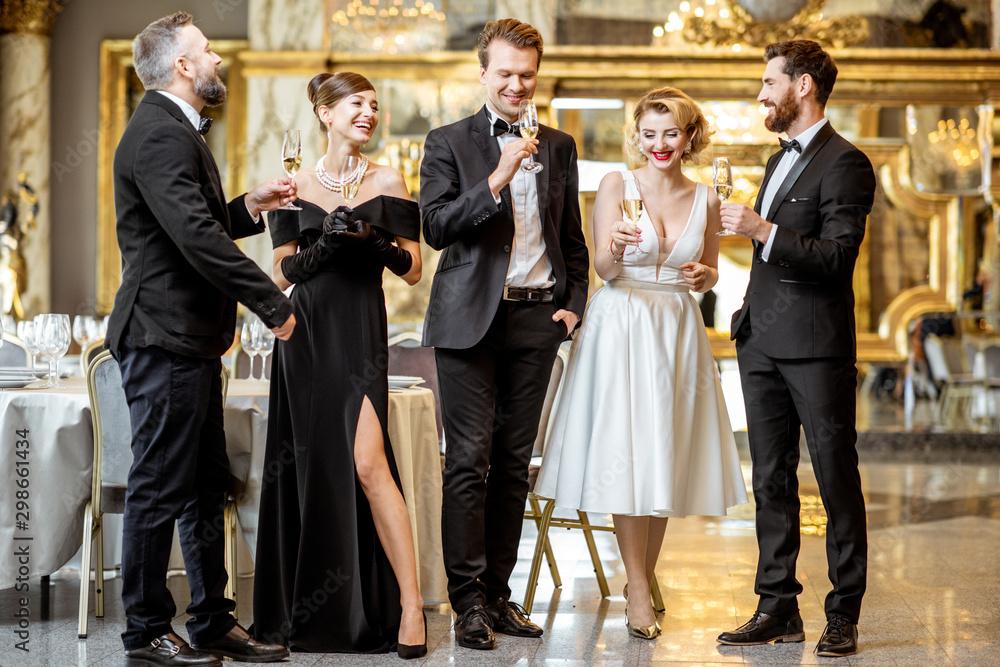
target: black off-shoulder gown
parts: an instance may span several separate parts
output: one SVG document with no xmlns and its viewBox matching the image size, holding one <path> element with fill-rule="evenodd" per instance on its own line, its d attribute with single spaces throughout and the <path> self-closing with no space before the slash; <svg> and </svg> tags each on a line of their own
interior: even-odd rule
<svg viewBox="0 0 1000 667">
<path fill-rule="evenodd" d="M 267 439 L 261 497 L 254 586 L 254 635 L 261 640 L 285 644 L 298 651 L 365 653 L 390 651 L 397 640 L 401 614 L 399 587 L 377 535 L 369 504 L 355 473 L 353 445 L 363 399 L 367 395 L 382 426 L 386 458 L 398 488 L 399 480 L 387 431 L 387 322 L 382 284 L 383 264 L 368 250 L 353 244 L 339 247 L 314 275 L 292 289 L 297 325 L 289 342 L 277 341 L 272 368 Z M 375 227 L 373 232 L 419 240 L 419 212 L 415 202 L 382 195 L 354 208 L 354 215 Z M 274 247 L 297 239 L 302 249 L 318 239 L 327 210 L 300 199 L 301 211 L 275 211 L 268 216 Z"/>
</svg>

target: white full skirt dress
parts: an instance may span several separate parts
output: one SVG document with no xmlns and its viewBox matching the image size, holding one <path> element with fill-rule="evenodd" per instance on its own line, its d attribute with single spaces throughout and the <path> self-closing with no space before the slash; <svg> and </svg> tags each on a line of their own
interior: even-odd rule
<svg viewBox="0 0 1000 667">
<path fill-rule="evenodd" d="M 608 282 L 589 302 L 583 323 L 574 340 L 566 376 L 535 490 L 539 496 L 555 499 L 556 506 L 593 512 L 639 516 L 680 517 L 688 515 L 723 516 L 728 508 L 748 500 L 721 385 L 698 304 L 685 285 L 679 266 L 702 257 L 707 216 L 708 187 L 699 183 L 686 227 L 670 252 L 661 258 L 661 243 L 645 210 L 640 219 L 645 255 L 628 248 L 619 277 Z M 624 179 L 635 178 L 631 172 L 623 172 Z"/>
</svg>

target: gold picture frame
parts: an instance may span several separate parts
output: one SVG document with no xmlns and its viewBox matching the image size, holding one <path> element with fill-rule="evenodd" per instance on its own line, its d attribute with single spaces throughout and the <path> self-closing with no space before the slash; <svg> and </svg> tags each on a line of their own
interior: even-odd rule
<svg viewBox="0 0 1000 667">
<path fill-rule="evenodd" d="M 97 256 L 97 309 L 100 314 L 110 313 L 121 279 L 121 259 L 116 237 L 113 174 L 114 153 L 136 103 L 143 93 L 133 68 L 131 40 L 106 40 L 101 43 L 100 60 L 100 120 L 98 141 Z M 246 128 L 246 87 L 241 62 L 237 55 L 248 48 L 248 42 L 243 40 L 212 41 L 213 50 L 222 58 L 223 77 L 228 87 L 227 103 L 206 112 L 219 120 L 226 131 L 209 134 L 216 158 L 225 157 L 225 162 L 219 164 L 226 192 L 242 192 L 244 183 L 244 159 Z"/>
</svg>

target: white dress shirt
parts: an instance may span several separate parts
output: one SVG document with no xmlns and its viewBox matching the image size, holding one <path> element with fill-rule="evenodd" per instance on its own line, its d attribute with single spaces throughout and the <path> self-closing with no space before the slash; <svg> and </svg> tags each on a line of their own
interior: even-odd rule
<svg viewBox="0 0 1000 667">
<path fill-rule="evenodd" d="M 800 145 L 802 152 L 798 152 L 794 150 L 785 150 L 776 167 L 763 193 L 762 203 L 760 211 L 762 217 L 767 215 L 773 202 L 774 197 L 794 165 L 812 140 L 827 121 L 826 117 L 801 133 L 796 138 Z M 769 254 L 777 231 L 777 226 L 773 224 L 768 239 L 761 253 L 761 257 L 764 261 L 768 261 Z"/>
<path fill-rule="evenodd" d="M 536 288 L 549 288 L 555 284 L 551 263 L 546 253 L 538 202 L 537 176 L 519 168 L 509 184 L 513 209 L 514 231 L 511 254 L 505 285 L 510 286 Z M 520 138 L 517 134 L 500 134 L 495 137 L 502 152 L 505 145 Z M 491 126 L 498 117 L 487 105 L 488 118 Z"/>
</svg>

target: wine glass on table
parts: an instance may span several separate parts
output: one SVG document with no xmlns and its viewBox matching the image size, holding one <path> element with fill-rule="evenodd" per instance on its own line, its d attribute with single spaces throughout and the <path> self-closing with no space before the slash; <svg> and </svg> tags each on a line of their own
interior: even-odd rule
<svg viewBox="0 0 1000 667">
<path fill-rule="evenodd" d="M 93 318 L 85 315 L 78 315 L 73 319 L 72 331 L 73 339 L 79 344 L 81 352 L 80 357 L 80 364 L 83 375 L 86 376 L 86 368 L 85 351 L 89 344 L 97 340 Z"/>
<path fill-rule="evenodd" d="M 31 369 L 33 373 L 38 363 L 38 356 L 41 352 L 39 344 L 36 326 L 34 321 L 23 321 L 18 323 L 18 328 L 20 332 L 20 337 L 24 343 L 26 349 L 31 356 Z"/>
<path fill-rule="evenodd" d="M 49 363 L 48 379 L 46 387 L 59 388 L 65 388 L 59 377 L 59 361 L 68 351 L 71 340 L 71 328 L 68 315 L 54 314 L 43 314 L 35 317 L 35 329 L 39 350 Z"/>
<path fill-rule="evenodd" d="M 717 195 L 722 202 L 727 202 L 732 195 L 733 187 L 733 181 L 731 167 L 729 158 L 723 157 L 718 157 L 713 159 L 713 185 Z M 735 232 L 727 229 L 723 229 L 716 234 L 722 236 L 728 236 L 735 235 Z"/>
<path fill-rule="evenodd" d="M 249 358 L 250 365 L 248 379 L 253 382 L 257 381 L 255 375 L 254 360 L 258 352 L 258 348 L 254 339 L 254 325 L 253 321 L 249 320 L 243 323 L 241 335 L 241 343 L 243 350 Z"/>
<path fill-rule="evenodd" d="M 284 170 L 289 178 L 293 178 L 301 167 L 302 161 L 301 134 L 299 130 L 286 130 L 282 148 L 282 162 Z M 291 203 L 279 207 L 279 210 L 288 210 L 297 211 L 303 209 Z"/>
<path fill-rule="evenodd" d="M 539 130 L 539 124 L 537 108 L 533 100 L 529 99 L 523 99 L 519 105 L 519 130 L 522 138 L 533 139 L 537 138 Z M 528 161 L 522 164 L 521 169 L 530 173 L 537 173 L 543 170 L 544 166 L 540 163 L 533 161 L 533 155 L 529 154 Z"/>
<path fill-rule="evenodd" d="M 634 225 L 638 226 L 640 221 L 644 205 L 639 188 L 638 181 L 633 177 L 624 181 L 622 205 L 623 220 Z M 647 252 L 639 247 L 638 242 L 632 246 L 634 249 L 633 254 L 646 254 Z M 628 254 L 628 249 L 624 252 Z"/>
<path fill-rule="evenodd" d="M 266 361 L 267 357 L 272 353 L 275 343 L 275 335 L 263 322 L 258 319 L 255 323 L 255 335 L 257 339 L 257 347 L 262 358 L 262 364 L 261 379 L 268 382 Z"/>
</svg>

